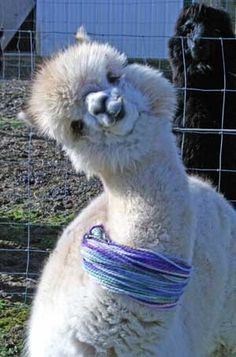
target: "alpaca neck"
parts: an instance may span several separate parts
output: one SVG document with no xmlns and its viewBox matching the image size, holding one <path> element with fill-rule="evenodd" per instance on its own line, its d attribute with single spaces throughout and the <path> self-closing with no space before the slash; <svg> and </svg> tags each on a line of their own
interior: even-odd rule
<svg viewBox="0 0 236 357">
<path fill-rule="evenodd" d="M 189 201 L 188 186 L 186 176 L 184 169 L 177 156 L 175 147 L 168 144 L 171 148 L 163 153 L 154 152 L 141 164 L 133 170 L 125 170 L 121 173 L 107 173 L 101 176 L 108 199 L 108 214 L 106 228 L 112 240 L 120 244 L 130 245 L 136 247 L 153 249 L 157 251 L 178 256 L 189 260 L 191 256 L 191 249 L 190 245 L 192 232 L 190 228 L 192 224 L 192 218 L 191 205 Z"/>
</svg>

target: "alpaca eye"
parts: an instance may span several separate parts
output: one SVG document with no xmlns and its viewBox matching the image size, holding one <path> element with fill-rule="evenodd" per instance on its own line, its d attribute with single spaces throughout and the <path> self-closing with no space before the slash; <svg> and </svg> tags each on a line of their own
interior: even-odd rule
<svg viewBox="0 0 236 357">
<path fill-rule="evenodd" d="M 74 133 L 78 134 L 82 134 L 82 133 L 84 126 L 84 125 L 82 120 L 76 120 L 71 122 L 71 127 Z"/>
<path fill-rule="evenodd" d="M 120 79 L 120 76 L 117 75 L 110 72 L 108 72 L 107 77 L 108 82 L 112 84 L 118 83 Z"/>
<path fill-rule="evenodd" d="M 189 32 L 189 33 L 193 31 L 194 29 L 194 24 L 191 22 L 187 22 L 184 27 L 185 29 L 185 31 Z"/>
</svg>

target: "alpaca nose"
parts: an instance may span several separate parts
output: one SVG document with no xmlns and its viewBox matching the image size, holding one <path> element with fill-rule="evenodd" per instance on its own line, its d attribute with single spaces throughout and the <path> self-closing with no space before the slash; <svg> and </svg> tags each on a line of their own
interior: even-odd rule
<svg viewBox="0 0 236 357">
<path fill-rule="evenodd" d="M 95 116 L 99 116 L 99 114 L 105 114 L 110 118 L 109 122 L 113 122 L 122 119 L 125 113 L 124 111 L 124 107 L 123 100 L 121 96 L 117 91 L 113 90 L 112 92 L 108 93 L 100 91 L 100 92 L 91 93 L 86 97 L 86 101 L 88 109 L 88 110 L 91 114 Z"/>
<path fill-rule="evenodd" d="M 93 114 L 96 115 L 102 114 L 106 112 L 106 102 L 108 98 L 108 95 L 104 93 L 100 93 L 96 96 L 96 100 L 94 102 L 93 110 Z"/>
</svg>

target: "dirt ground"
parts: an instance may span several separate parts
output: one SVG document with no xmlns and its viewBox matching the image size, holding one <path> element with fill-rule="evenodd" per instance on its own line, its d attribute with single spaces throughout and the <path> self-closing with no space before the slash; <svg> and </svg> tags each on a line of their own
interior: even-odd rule
<svg viewBox="0 0 236 357">
<path fill-rule="evenodd" d="M 0 188 L 0 296 L 15 301 L 25 300 L 25 293 L 30 296 L 33 292 L 38 274 L 42 268 L 42 264 L 56 240 L 63 226 L 70 222 L 89 201 L 101 191 L 101 184 L 96 178 L 87 181 L 83 174 L 77 175 L 59 147 L 53 142 L 40 137 L 24 124 L 19 121 L 16 116 L 27 96 L 27 89 L 31 82 L 21 81 L 6 81 L 0 83 L 0 161 L 1 165 L 0 176 L 1 183 Z"/>
</svg>

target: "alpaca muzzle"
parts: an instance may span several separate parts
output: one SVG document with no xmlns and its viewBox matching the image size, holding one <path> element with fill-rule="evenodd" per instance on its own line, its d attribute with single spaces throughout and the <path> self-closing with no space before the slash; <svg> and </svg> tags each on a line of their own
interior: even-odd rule
<svg viewBox="0 0 236 357">
<path fill-rule="evenodd" d="M 97 92 L 89 93 L 86 98 L 86 103 L 88 111 L 91 115 L 95 117 L 102 126 L 108 127 L 115 124 L 115 123 L 123 118 L 125 114 L 124 103 L 122 97 L 117 89 L 113 89 L 110 91 L 101 91 Z"/>
</svg>

